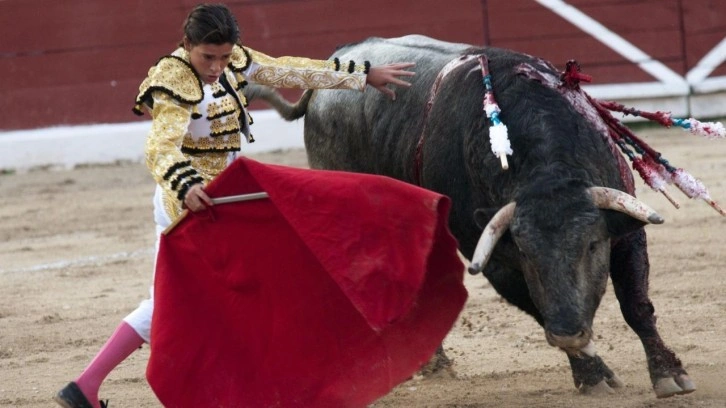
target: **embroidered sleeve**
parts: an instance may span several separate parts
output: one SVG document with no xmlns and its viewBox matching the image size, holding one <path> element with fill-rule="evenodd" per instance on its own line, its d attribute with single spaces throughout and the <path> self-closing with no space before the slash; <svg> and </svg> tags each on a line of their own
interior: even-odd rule
<svg viewBox="0 0 726 408">
<path fill-rule="evenodd" d="M 189 188 L 194 184 L 202 182 L 202 178 L 192 166 L 190 161 L 181 153 L 181 146 L 191 119 L 191 106 L 181 103 L 164 92 L 156 92 L 152 93 L 153 101 L 153 107 L 151 113 L 153 119 L 150 132 L 147 138 L 145 149 L 146 163 L 155 181 L 166 191 L 167 195 L 175 197 L 181 202 Z"/>
<path fill-rule="evenodd" d="M 366 84 L 366 76 L 370 66 L 368 62 L 362 63 L 356 63 L 352 61 L 342 62 L 337 59 L 331 60 L 320 60 L 297 57 L 284 57 L 274 58 L 248 48 L 243 48 L 248 58 L 244 75 L 249 81 L 279 88 L 320 89 L 351 89 L 364 91 Z"/>
</svg>

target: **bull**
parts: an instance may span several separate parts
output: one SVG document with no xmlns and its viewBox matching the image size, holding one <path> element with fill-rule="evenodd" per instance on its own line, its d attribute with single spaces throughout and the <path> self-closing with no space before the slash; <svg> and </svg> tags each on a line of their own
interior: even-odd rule
<svg viewBox="0 0 726 408">
<path fill-rule="evenodd" d="M 663 222 L 659 215 L 634 197 L 634 182 L 625 160 L 608 137 L 601 118 L 582 100 L 582 93 L 554 85 L 560 73 L 547 61 L 510 50 L 444 42 L 415 35 L 389 39 L 373 38 L 339 48 L 331 57 L 377 64 L 406 61 L 417 62 L 411 88 L 398 90 L 397 100 L 391 102 L 378 92 L 306 91 L 296 104 L 290 104 L 269 88 L 250 88 L 248 97 L 265 99 L 290 121 L 305 115 L 304 138 L 310 167 L 390 176 L 451 197 L 450 228 L 459 242 L 461 254 L 474 261 L 472 269 L 483 273 L 497 292 L 510 303 L 532 316 L 543 328 L 548 343 L 563 350 L 569 359 L 575 385 L 581 392 L 606 391 L 622 386 L 622 382 L 595 351 L 593 340 L 593 320 L 610 278 L 624 319 L 642 342 L 655 395 L 660 398 L 695 391 L 695 386 L 675 353 L 666 346 L 657 329 L 654 308 L 648 295 L 649 263 L 644 225 Z M 506 124 L 513 153 L 504 172 L 500 159 L 491 153 L 488 124 L 481 105 L 486 91 L 475 55 L 486 56 L 501 121 Z"/>
</svg>

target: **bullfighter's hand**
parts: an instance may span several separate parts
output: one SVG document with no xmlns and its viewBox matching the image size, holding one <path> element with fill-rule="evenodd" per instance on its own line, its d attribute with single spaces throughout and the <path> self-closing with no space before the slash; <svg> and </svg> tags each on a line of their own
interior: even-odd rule
<svg viewBox="0 0 726 408">
<path fill-rule="evenodd" d="M 402 76 L 408 77 L 415 76 L 415 73 L 406 69 L 415 66 L 415 63 L 390 63 L 392 64 L 387 64 L 370 67 L 366 80 L 368 84 L 388 96 L 394 101 L 396 97 L 395 91 L 386 86 L 390 84 L 403 87 L 411 87 L 410 83 L 398 78 Z"/>
<path fill-rule="evenodd" d="M 184 198 L 184 206 L 193 212 L 201 211 L 207 207 L 213 205 L 211 198 L 206 194 L 203 188 L 203 184 L 199 183 L 191 186 L 187 192 Z"/>
</svg>

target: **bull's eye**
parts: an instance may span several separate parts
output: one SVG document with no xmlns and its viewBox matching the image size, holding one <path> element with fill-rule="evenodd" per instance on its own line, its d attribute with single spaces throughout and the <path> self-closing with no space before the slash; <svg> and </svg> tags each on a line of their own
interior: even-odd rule
<svg viewBox="0 0 726 408">
<path fill-rule="evenodd" d="M 589 245 L 589 251 L 591 254 L 596 252 L 598 248 L 598 241 L 591 241 Z"/>
</svg>

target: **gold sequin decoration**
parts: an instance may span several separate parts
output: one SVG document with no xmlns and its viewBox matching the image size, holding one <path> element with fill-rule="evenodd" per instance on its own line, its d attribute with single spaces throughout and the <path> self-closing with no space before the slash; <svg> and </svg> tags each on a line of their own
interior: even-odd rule
<svg viewBox="0 0 726 408">
<path fill-rule="evenodd" d="M 207 106 L 207 118 L 214 118 L 235 113 L 238 111 L 237 104 L 232 98 L 221 98 L 211 102 Z"/>
<path fill-rule="evenodd" d="M 325 60 L 319 60 L 297 57 L 286 57 L 274 58 L 253 50 L 247 49 L 250 53 L 252 60 L 260 66 L 250 74 L 250 80 L 258 83 L 275 87 L 305 89 L 347 89 L 364 90 L 366 85 L 365 64 L 357 64 L 353 73 L 345 71 L 335 71 L 335 65 L 333 61 Z"/>
<path fill-rule="evenodd" d="M 238 72 L 245 70 L 249 66 L 250 62 L 243 48 L 236 44 L 233 48 L 232 54 L 230 58 L 229 66 L 234 70 Z"/>
<path fill-rule="evenodd" d="M 163 192 L 162 200 L 165 212 L 169 217 L 172 222 L 178 218 L 183 210 L 182 206 L 182 202 L 176 198 L 176 193 L 173 193 L 165 189 Z"/>
<path fill-rule="evenodd" d="M 229 134 L 233 132 L 237 133 L 240 131 L 239 124 L 240 126 L 238 117 L 234 116 L 227 116 L 212 120 L 210 126 L 211 132 L 210 136 L 214 137 Z"/>
<path fill-rule="evenodd" d="M 254 50 L 246 48 L 252 57 L 252 61 L 258 65 L 269 66 L 286 67 L 290 69 L 317 70 L 327 70 L 335 72 L 335 63 L 331 60 L 320 60 L 301 57 L 295 57 L 285 56 L 275 58 Z M 355 67 L 354 73 L 358 73 L 363 74 L 365 69 L 364 64 L 356 64 Z M 349 75 L 346 66 L 346 70 L 341 69 L 344 73 Z"/>
<path fill-rule="evenodd" d="M 211 89 L 214 96 L 217 97 L 223 95 L 227 93 L 225 89 L 222 84 L 218 81 L 211 84 Z"/>
<path fill-rule="evenodd" d="M 206 184 L 219 175 L 227 166 L 227 162 L 229 153 L 225 152 L 216 152 L 212 153 L 206 153 L 199 155 L 191 155 L 189 156 L 192 162 L 192 166 L 197 169 Z"/>
<path fill-rule="evenodd" d="M 136 99 L 137 104 L 144 102 L 151 92 L 158 90 L 162 90 L 181 102 L 191 104 L 195 104 L 201 102 L 203 95 L 202 85 L 200 80 L 189 64 L 179 57 L 171 56 L 165 56 L 157 64 L 148 71 L 148 76 L 142 83 L 139 88 L 139 93 Z"/>
<path fill-rule="evenodd" d="M 184 139 L 182 147 L 188 151 L 200 152 L 211 151 L 236 151 L 240 149 L 241 145 L 241 138 L 239 132 L 231 134 L 215 137 L 202 137 L 195 140 L 188 134 Z"/>
<path fill-rule="evenodd" d="M 234 89 L 238 90 L 239 91 L 241 87 L 240 83 L 241 84 L 246 80 L 244 76 L 240 73 L 234 73 L 234 86 L 233 84 Z"/>
<path fill-rule="evenodd" d="M 166 189 L 172 188 L 163 178 L 164 174 L 174 165 L 188 160 L 179 150 L 191 120 L 191 114 L 189 105 L 182 105 L 164 93 L 154 93 L 154 107 L 151 112 L 153 119 L 150 131 L 147 138 L 145 148 L 147 166 L 156 182 Z"/>
<path fill-rule="evenodd" d="M 181 212 L 181 201 L 176 198 L 176 191 L 172 190 L 171 185 L 172 178 L 165 180 L 164 175 L 174 166 L 189 160 L 187 156 L 182 153 L 179 148 L 186 133 L 191 119 L 191 106 L 180 103 L 167 94 L 160 92 L 152 93 L 154 100 L 153 109 L 151 113 L 153 119 L 150 131 L 146 140 L 145 149 L 146 163 L 154 180 L 161 186 L 164 192 L 163 202 L 165 210 L 173 221 Z"/>
<path fill-rule="evenodd" d="M 203 182 L 206 186 L 223 171 L 227 167 L 228 153 L 224 152 L 214 153 L 205 153 L 202 155 L 191 155 L 187 156 L 191 163 L 191 167 L 197 169 L 198 175 L 203 178 Z M 176 220 L 180 215 L 183 210 L 182 201 L 178 199 L 176 191 L 164 189 L 163 200 L 165 210 L 172 221 Z"/>
<path fill-rule="evenodd" d="M 255 82 L 279 88 L 316 89 L 347 89 L 364 90 L 366 85 L 365 76 L 357 77 L 350 74 L 343 74 L 339 72 L 295 71 L 290 71 L 284 68 L 272 67 L 261 67 L 253 73 L 252 78 Z"/>
</svg>

